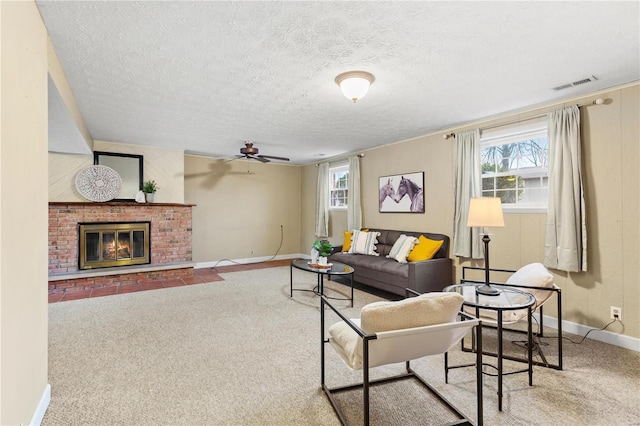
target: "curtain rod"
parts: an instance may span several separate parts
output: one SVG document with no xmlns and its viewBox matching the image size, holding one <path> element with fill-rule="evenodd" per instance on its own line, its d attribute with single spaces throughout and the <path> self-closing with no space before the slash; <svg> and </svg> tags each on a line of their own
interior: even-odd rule
<svg viewBox="0 0 640 426">
<path fill-rule="evenodd" d="M 539 118 L 545 117 L 548 113 L 544 113 L 524 118 L 520 118 L 505 122 L 497 124 L 484 127 L 479 127 L 479 129 L 484 130 L 505 126 L 534 119 Z M 605 104 L 606 100 L 602 98 L 597 98 L 594 101 L 575 105 L 580 108 L 585 106 L 596 105 L 600 105 Z M 445 140 L 456 137 L 456 133 L 450 132 L 452 133 L 444 134 L 443 137 Z"/>
<path fill-rule="evenodd" d="M 339 157 L 333 158 L 323 162 L 328 162 L 328 163 L 346 160 L 348 160 L 348 158 L 354 155 L 356 155 L 361 158 L 365 157 L 365 153 L 357 153 L 359 154 L 355 154 Z M 318 167 L 322 162 L 319 163 L 315 163 L 315 166 Z"/>
</svg>

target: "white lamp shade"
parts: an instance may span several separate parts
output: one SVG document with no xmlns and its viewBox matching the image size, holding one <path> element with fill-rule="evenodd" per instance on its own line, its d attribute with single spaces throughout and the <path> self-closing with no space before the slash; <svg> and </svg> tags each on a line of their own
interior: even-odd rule
<svg viewBox="0 0 640 426">
<path fill-rule="evenodd" d="M 479 198 L 471 198 L 470 202 L 467 226 L 470 227 L 504 227 L 504 222 L 501 199 L 496 197 L 481 197 Z"/>
<path fill-rule="evenodd" d="M 366 94 L 370 86 L 376 78 L 373 75 L 367 72 L 361 71 L 352 71 L 341 74 L 336 77 L 335 81 L 340 87 L 344 96 L 353 101 L 354 103 L 363 98 Z"/>
</svg>

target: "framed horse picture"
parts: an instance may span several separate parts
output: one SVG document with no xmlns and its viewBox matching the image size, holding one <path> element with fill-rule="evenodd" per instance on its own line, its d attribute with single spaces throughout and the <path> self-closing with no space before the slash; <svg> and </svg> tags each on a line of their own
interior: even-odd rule
<svg viewBox="0 0 640 426">
<path fill-rule="evenodd" d="M 415 172 L 397 175 L 379 177 L 379 212 L 384 213 L 390 212 L 413 213 L 424 213 L 424 172 Z"/>
</svg>

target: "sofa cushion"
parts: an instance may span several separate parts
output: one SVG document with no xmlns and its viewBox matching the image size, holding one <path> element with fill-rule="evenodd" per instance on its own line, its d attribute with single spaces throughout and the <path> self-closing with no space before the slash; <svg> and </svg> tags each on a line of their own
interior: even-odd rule
<svg viewBox="0 0 640 426">
<path fill-rule="evenodd" d="M 378 242 L 376 250 L 379 255 L 385 257 L 389 254 L 391 249 L 393 245 L 402 234 L 409 235 L 409 233 L 399 231 L 387 230 L 374 230 L 380 233 L 378 237 Z"/>
<path fill-rule="evenodd" d="M 355 230 L 354 229 L 351 244 L 349 251 L 351 253 L 378 256 L 378 253 L 374 250 L 376 250 L 376 245 L 378 242 L 377 238 L 380 233 L 378 232 L 367 232 Z"/>
<path fill-rule="evenodd" d="M 422 235 L 418 238 L 418 243 L 408 255 L 408 261 L 416 261 L 427 260 L 433 258 L 445 241 L 441 240 L 432 240 Z"/>
<path fill-rule="evenodd" d="M 432 258 L 449 258 L 449 237 L 443 234 L 438 234 L 425 232 L 403 231 L 370 228 L 369 231 L 373 231 L 380 232 L 380 236 L 378 236 L 378 242 L 376 250 L 382 257 L 388 255 L 394 243 L 401 234 L 418 238 L 422 235 L 427 238 L 438 241 L 444 241 L 440 248 Z"/>
<path fill-rule="evenodd" d="M 387 273 L 404 278 L 408 278 L 409 269 L 407 264 L 402 264 L 392 259 L 380 256 L 371 256 L 348 253 L 336 253 L 331 255 L 331 262 L 336 261 L 354 267 L 356 271 L 356 275 L 375 276 L 381 273 Z"/>
<path fill-rule="evenodd" d="M 406 263 L 408 254 L 418 242 L 417 238 L 401 234 L 392 247 L 389 253 L 386 257 L 395 260 L 400 263 Z"/>
</svg>

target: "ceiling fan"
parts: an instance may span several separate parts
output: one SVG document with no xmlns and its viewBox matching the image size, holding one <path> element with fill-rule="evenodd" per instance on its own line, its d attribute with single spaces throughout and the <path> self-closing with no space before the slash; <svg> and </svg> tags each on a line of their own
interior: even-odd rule
<svg viewBox="0 0 640 426">
<path fill-rule="evenodd" d="M 271 159 L 285 161 L 289 161 L 289 158 L 275 156 L 259 155 L 259 149 L 254 147 L 253 148 L 253 143 L 249 141 L 245 141 L 245 147 L 240 149 L 240 154 L 235 156 L 238 158 L 242 158 L 253 159 L 265 163 L 270 162 Z"/>
</svg>

